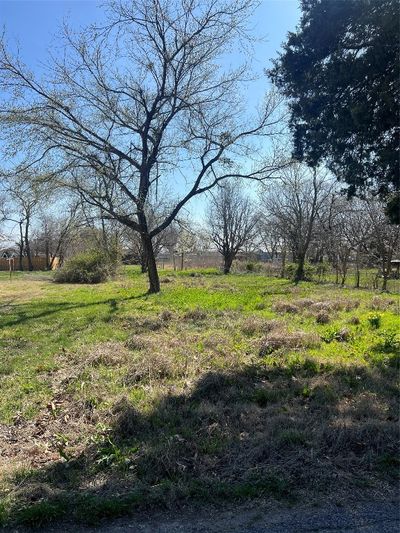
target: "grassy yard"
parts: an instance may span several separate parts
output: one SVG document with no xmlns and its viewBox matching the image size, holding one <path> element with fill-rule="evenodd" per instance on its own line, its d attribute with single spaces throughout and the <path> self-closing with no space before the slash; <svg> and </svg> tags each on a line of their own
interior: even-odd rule
<svg viewBox="0 0 400 533">
<path fill-rule="evenodd" d="M 290 502 L 365 497 L 383 498 L 395 492 L 398 467 L 398 394 L 399 340 L 398 295 L 304 283 L 296 287 L 291 282 L 253 274 L 222 276 L 211 270 L 179 273 L 162 272 L 162 293 L 146 296 L 147 279 L 129 267 L 117 279 L 106 284 L 87 286 L 53 284 L 49 274 L 19 273 L 10 283 L 6 273 L 0 273 L 0 521 L 36 525 L 66 517 L 87 523 L 152 506 L 170 506 L 183 501 L 223 501 L 255 497 L 282 499 Z"/>
</svg>

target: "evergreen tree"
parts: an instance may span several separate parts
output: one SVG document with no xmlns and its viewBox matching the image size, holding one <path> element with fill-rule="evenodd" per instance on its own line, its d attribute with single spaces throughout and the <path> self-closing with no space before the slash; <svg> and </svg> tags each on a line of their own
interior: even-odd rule
<svg viewBox="0 0 400 533">
<path fill-rule="evenodd" d="M 397 0 L 301 0 L 302 16 L 296 32 L 289 34 L 282 52 L 269 73 L 275 84 L 282 89 L 289 100 L 295 156 L 313 166 L 323 160 L 337 177 L 348 185 L 348 191 L 351 196 L 366 187 L 383 195 L 389 195 L 391 206 L 388 212 L 394 222 L 398 216 L 399 166 L 399 4 Z"/>
</svg>

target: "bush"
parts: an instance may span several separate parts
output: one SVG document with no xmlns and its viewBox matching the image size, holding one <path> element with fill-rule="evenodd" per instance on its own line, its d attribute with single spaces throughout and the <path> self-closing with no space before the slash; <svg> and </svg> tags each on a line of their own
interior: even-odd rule
<svg viewBox="0 0 400 533">
<path fill-rule="evenodd" d="M 100 251 L 92 251 L 82 253 L 75 256 L 68 260 L 55 274 L 54 280 L 59 283 L 98 283 L 106 281 L 110 277 L 114 275 L 116 270 L 116 261 L 112 260 L 110 256 Z"/>
<path fill-rule="evenodd" d="M 317 273 L 317 268 L 313 265 L 307 262 L 304 265 L 304 280 L 310 281 L 314 279 Z M 294 263 L 290 263 L 286 266 L 285 271 L 285 277 L 288 279 L 292 280 L 294 279 L 298 264 Z"/>
</svg>

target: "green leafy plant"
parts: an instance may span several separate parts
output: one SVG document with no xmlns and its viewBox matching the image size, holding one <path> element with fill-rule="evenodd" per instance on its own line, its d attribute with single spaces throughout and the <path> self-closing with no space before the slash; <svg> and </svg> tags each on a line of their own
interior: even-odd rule
<svg viewBox="0 0 400 533">
<path fill-rule="evenodd" d="M 400 349 L 400 339 L 398 334 L 394 331 L 387 331 L 385 330 L 380 333 L 380 340 L 377 347 L 380 350 L 387 353 L 390 352 L 398 352 Z"/>
<path fill-rule="evenodd" d="M 368 321 L 370 325 L 373 329 L 379 329 L 381 325 L 381 315 L 374 313 L 370 313 L 367 318 Z"/>
</svg>

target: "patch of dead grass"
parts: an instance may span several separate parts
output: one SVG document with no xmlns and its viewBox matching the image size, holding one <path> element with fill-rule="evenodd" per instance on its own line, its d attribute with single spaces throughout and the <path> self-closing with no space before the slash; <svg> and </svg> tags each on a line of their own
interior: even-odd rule
<svg viewBox="0 0 400 533">
<path fill-rule="evenodd" d="M 190 310 L 185 313 L 182 318 L 186 321 L 194 321 L 192 322 L 204 321 L 207 317 L 208 316 L 206 311 L 200 308 L 197 308 Z"/>
<path fill-rule="evenodd" d="M 263 339 L 259 352 L 260 356 L 268 355 L 278 350 L 296 350 L 308 348 L 314 348 L 320 346 L 321 340 L 319 336 L 313 333 L 301 331 L 287 332 L 289 331 L 283 329 L 281 330 L 274 330 Z"/>
<path fill-rule="evenodd" d="M 248 317 L 244 319 L 241 325 L 241 330 L 245 335 L 250 336 L 256 335 L 265 334 L 275 329 L 282 328 L 283 323 L 279 320 L 273 319 L 267 320 L 255 315 Z"/>
<path fill-rule="evenodd" d="M 375 295 L 370 302 L 368 307 L 373 310 L 379 310 L 384 311 L 388 309 L 396 304 L 396 300 L 391 298 L 390 299 Z"/>
<path fill-rule="evenodd" d="M 295 304 L 290 302 L 284 301 L 279 301 L 272 305 L 272 310 L 278 313 L 286 313 L 295 314 L 299 313 L 300 308 Z"/>
</svg>

